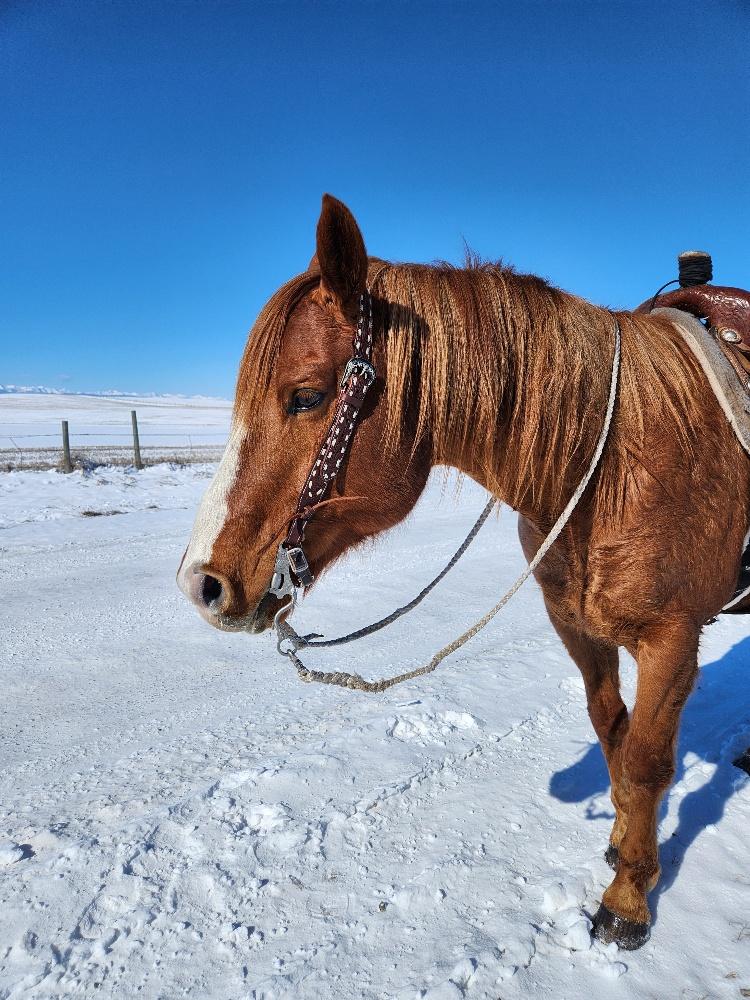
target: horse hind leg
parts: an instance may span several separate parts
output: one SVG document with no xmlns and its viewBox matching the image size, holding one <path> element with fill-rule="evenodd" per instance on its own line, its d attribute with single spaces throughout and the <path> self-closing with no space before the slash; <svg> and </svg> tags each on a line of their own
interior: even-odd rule
<svg viewBox="0 0 750 1000">
<path fill-rule="evenodd" d="M 621 748 L 623 779 L 627 788 L 627 825 L 619 847 L 619 862 L 616 876 L 604 895 L 594 922 L 595 935 L 605 943 L 614 942 L 626 949 L 638 948 L 648 939 L 650 931 L 650 915 L 646 895 L 657 884 L 660 874 L 656 836 L 658 803 L 674 776 L 675 742 L 681 711 L 693 685 L 697 670 L 698 630 L 683 624 L 664 625 L 658 633 L 639 642 L 636 652 L 638 675 L 636 699 L 628 731 Z"/>
</svg>

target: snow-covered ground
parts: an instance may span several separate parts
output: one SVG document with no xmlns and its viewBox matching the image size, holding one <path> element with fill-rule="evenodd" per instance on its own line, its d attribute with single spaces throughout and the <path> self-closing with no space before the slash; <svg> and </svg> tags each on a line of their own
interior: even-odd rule
<svg viewBox="0 0 750 1000">
<path fill-rule="evenodd" d="M 651 941 L 640 952 L 623 954 L 590 941 L 589 919 L 611 874 L 602 859 L 612 818 L 606 771 L 587 718 L 581 680 L 547 621 L 536 586 L 529 582 L 492 626 L 428 677 L 376 696 L 301 684 L 270 638 L 217 633 L 202 622 L 177 591 L 174 577 L 210 467 L 155 467 L 141 472 L 107 468 L 89 472 L 0 474 L 0 602 L 2 617 L 0 761 L 0 997 L 291 998 L 431 998 L 537 998 L 611 1000 L 738 998 L 750 992 L 750 780 L 730 762 L 750 741 L 750 640 L 745 619 L 725 619 L 705 631 L 700 681 L 684 715 L 677 782 L 668 797 L 660 829 L 664 878 L 652 898 L 655 919 Z M 297 616 L 297 628 L 335 634 L 371 620 L 412 596 L 449 556 L 484 502 L 482 491 L 466 483 L 458 500 L 436 478 L 410 522 L 335 568 L 312 593 Z M 426 603 L 393 629 L 353 646 L 307 657 L 312 665 L 351 668 L 373 678 L 421 663 L 492 604 L 523 566 L 512 513 L 503 511 Z M 634 666 L 624 659 L 624 688 L 632 698 Z"/>
</svg>

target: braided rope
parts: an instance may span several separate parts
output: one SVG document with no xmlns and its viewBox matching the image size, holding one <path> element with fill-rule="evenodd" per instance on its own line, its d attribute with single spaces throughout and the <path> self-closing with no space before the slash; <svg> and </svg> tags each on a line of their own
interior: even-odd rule
<svg viewBox="0 0 750 1000">
<path fill-rule="evenodd" d="M 318 636 L 314 633 L 304 636 L 299 635 L 287 621 L 280 620 L 276 626 L 279 637 L 279 644 L 286 639 L 290 642 L 295 651 L 301 648 L 321 648 L 338 646 L 372 634 L 386 627 L 418 606 L 434 588 L 456 564 L 474 539 L 497 502 L 494 496 L 485 506 L 464 541 L 445 566 L 431 582 L 423 588 L 418 595 L 406 604 L 398 608 L 383 619 L 345 635 L 334 639 L 318 641 Z"/>
<path fill-rule="evenodd" d="M 369 681 L 357 674 L 341 671 L 328 673 L 307 668 L 297 655 L 296 648 L 280 652 L 288 657 L 295 667 L 301 680 L 338 686 L 370 693 L 380 693 L 395 685 L 432 672 L 447 657 L 465 644 L 486 626 L 510 600 L 539 565 L 568 523 L 599 463 L 609 433 L 616 401 L 621 349 L 621 337 L 619 325 L 615 319 L 615 340 L 611 379 L 607 407 L 603 426 L 589 467 L 568 503 L 531 561 L 512 586 L 493 608 L 462 634 L 435 654 L 427 664 L 395 676 L 375 681 Z M 425 589 L 427 593 L 441 579 L 465 550 L 481 525 L 478 521 L 469 537 L 436 580 Z M 339 639 L 316 644 L 297 636 L 304 645 L 334 645 L 359 636 L 357 632 Z M 480 521 L 486 518 L 493 504 L 493 499 L 480 516 Z M 389 623 L 390 616 L 377 624 L 378 629 Z M 423 599 L 421 593 L 415 601 Z M 358 632 L 369 634 L 367 629 Z M 415 605 L 414 601 L 404 608 Z"/>
</svg>

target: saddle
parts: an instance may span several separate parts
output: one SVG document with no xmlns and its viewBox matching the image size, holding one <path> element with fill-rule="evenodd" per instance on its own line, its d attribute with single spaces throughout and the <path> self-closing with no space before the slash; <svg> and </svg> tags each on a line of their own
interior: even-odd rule
<svg viewBox="0 0 750 1000">
<path fill-rule="evenodd" d="M 678 256 L 680 289 L 662 294 L 664 285 L 655 296 L 640 305 L 634 312 L 649 312 L 655 308 L 675 308 L 688 313 L 700 320 L 706 321 L 709 331 L 736 372 L 744 389 L 750 393 L 750 292 L 736 287 L 708 285 L 713 276 L 711 257 L 700 251 L 689 251 Z"/>
</svg>

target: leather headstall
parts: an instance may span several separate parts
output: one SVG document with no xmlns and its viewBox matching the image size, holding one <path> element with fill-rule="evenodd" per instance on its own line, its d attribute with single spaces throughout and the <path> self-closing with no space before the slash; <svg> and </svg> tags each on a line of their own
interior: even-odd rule
<svg viewBox="0 0 750 1000">
<path fill-rule="evenodd" d="M 358 321 L 353 346 L 353 355 L 347 362 L 340 385 L 335 411 L 326 436 L 317 454 L 303 486 L 286 538 L 279 547 L 276 564 L 269 591 L 279 597 L 292 593 L 293 586 L 310 586 L 313 578 L 303 547 L 306 526 L 315 513 L 316 509 L 327 497 L 351 443 L 366 395 L 376 376 L 372 361 L 373 324 L 371 294 L 367 290 L 360 295 Z M 289 569 L 292 577 L 289 581 Z"/>
</svg>

